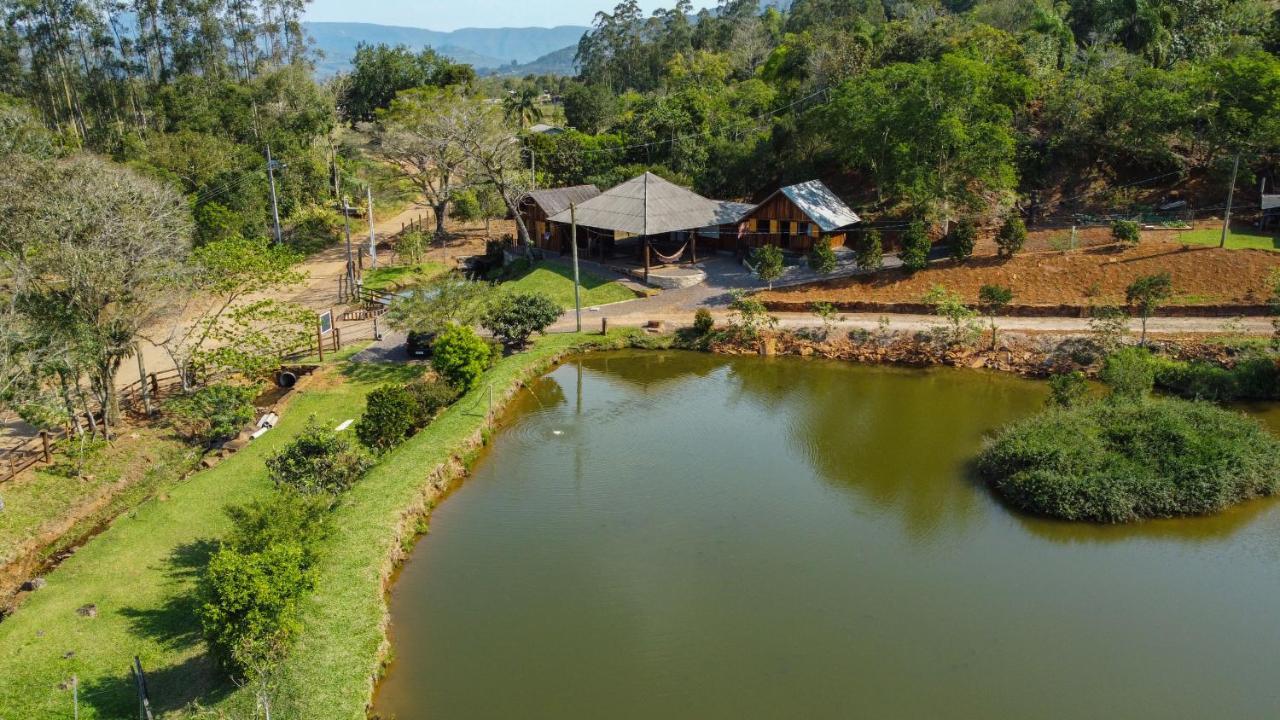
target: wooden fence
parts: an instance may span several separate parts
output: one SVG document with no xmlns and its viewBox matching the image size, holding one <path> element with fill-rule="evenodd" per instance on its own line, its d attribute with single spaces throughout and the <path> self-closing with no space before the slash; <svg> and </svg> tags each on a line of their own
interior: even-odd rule
<svg viewBox="0 0 1280 720">
<path fill-rule="evenodd" d="M 11 480 L 19 473 L 39 463 L 51 463 L 53 451 L 57 445 L 74 434 L 73 428 L 70 426 L 51 431 L 43 430 L 38 435 L 14 447 L 0 451 L 0 483 Z M 118 389 L 118 400 L 121 411 L 139 415 L 149 415 L 159 401 L 171 396 L 181 389 L 181 379 L 176 368 L 162 372 L 149 374 L 145 382 L 140 380 Z M 102 422 L 102 414 L 101 410 L 95 411 L 92 424 L 86 412 L 76 417 L 83 427 Z"/>
</svg>

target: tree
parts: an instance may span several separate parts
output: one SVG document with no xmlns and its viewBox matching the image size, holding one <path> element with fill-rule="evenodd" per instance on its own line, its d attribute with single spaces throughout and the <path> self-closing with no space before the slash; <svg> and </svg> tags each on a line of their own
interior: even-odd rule
<svg viewBox="0 0 1280 720">
<path fill-rule="evenodd" d="M 487 367 L 492 357 L 493 349 L 469 327 L 454 324 L 446 327 L 438 334 L 432 346 L 432 366 L 439 374 L 460 391 L 464 393 L 471 389 Z"/>
<path fill-rule="evenodd" d="M 0 237 L 0 264 L 16 290 L 12 306 L 41 328 L 49 344 L 75 352 L 103 411 L 107 431 L 118 418 L 116 375 L 123 361 L 133 355 L 139 334 L 163 305 L 172 278 L 180 274 L 184 257 L 190 248 L 191 221 L 187 206 L 174 192 L 133 172 L 87 154 L 53 162 L 9 156 L 5 173 L 0 174 L 0 212 L 7 222 Z"/>
<path fill-rule="evenodd" d="M 415 53 L 405 45 L 389 46 L 385 44 L 372 45 L 362 42 L 357 45 L 352 62 L 352 72 L 343 78 L 339 104 L 345 117 L 351 122 L 373 120 L 377 110 L 387 108 L 399 92 L 427 86 L 469 85 L 474 79 L 474 71 L 469 66 L 456 64 L 429 47 Z"/>
<path fill-rule="evenodd" d="M 164 350 L 180 373 L 184 389 L 190 389 L 196 381 L 194 374 L 199 367 L 208 365 L 211 358 L 211 343 L 234 333 L 231 321 L 248 325 L 267 319 L 269 309 L 278 309 L 279 301 L 265 300 L 254 304 L 255 312 L 234 312 L 233 308 L 251 295 L 274 292 L 301 282 L 306 276 L 293 268 L 301 258 L 289 249 L 272 244 L 264 238 L 247 239 L 237 234 L 210 242 L 194 250 L 182 273 L 172 278 L 173 303 L 167 308 L 163 324 L 167 329 L 143 334 L 147 340 Z"/>
<path fill-rule="evenodd" d="M 1136 306 L 1141 320 L 1141 333 L 1140 344 L 1146 345 L 1147 321 L 1173 294 L 1170 272 L 1165 272 L 1141 276 L 1135 279 L 1126 289 L 1126 300 L 1130 306 Z"/>
<path fill-rule="evenodd" d="M 1138 223 L 1134 221 L 1121 219 L 1113 222 L 1111 228 L 1111 234 L 1113 239 L 1119 244 L 1124 247 L 1133 247 L 1138 245 L 1140 240 L 1140 227 Z"/>
<path fill-rule="evenodd" d="M 416 404 L 413 396 L 404 385 L 386 385 L 372 391 L 366 398 L 366 409 L 354 426 L 356 436 L 364 446 L 376 452 L 384 452 L 401 443 L 415 431 Z"/>
<path fill-rule="evenodd" d="M 907 271 L 913 273 L 927 268 L 932 245 L 924 221 L 914 220 L 908 226 L 902 236 L 902 247 L 899 253 L 899 257 Z"/>
<path fill-rule="evenodd" d="M 372 464 L 348 440 L 334 432 L 318 425 L 313 418 L 300 434 L 283 449 L 265 460 L 269 477 L 279 488 L 287 488 L 302 494 L 327 498 L 331 503 L 360 479 Z"/>
<path fill-rule="evenodd" d="M 765 244 L 756 248 L 752 254 L 752 262 L 755 266 L 755 273 L 760 280 L 768 283 L 769 288 L 772 289 L 773 282 L 782 276 L 784 268 L 783 255 L 781 250 L 777 245 Z"/>
<path fill-rule="evenodd" d="M 894 64 L 859 75 L 837 86 L 824 113 L 823 128 L 847 165 L 870 173 L 883 193 L 932 219 L 946 222 L 956 210 L 974 211 L 1010 204 L 1017 184 L 1016 139 L 1012 131 L 1015 113 L 1021 111 L 1030 95 L 1029 83 L 1000 64 L 953 53 L 936 60 Z"/>
<path fill-rule="evenodd" d="M 494 293 L 493 286 L 483 282 L 474 282 L 455 277 L 446 277 L 413 289 L 410 294 L 397 297 L 393 300 L 387 314 L 388 324 L 395 329 L 406 332 L 437 333 L 450 324 L 470 326 L 478 324 L 482 319 Z"/>
<path fill-rule="evenodd" d="M 510 92 L 503 102 L 503 111 L 507 120 L 515 123 L 522 128 L 526 128 L 533 123 L 541 120 L 543 116 L 539 103 L 540 94 L 537 88 L 531 84 L 526 84 Z"/>
<path fill-rule="evenodd" d="M 859 269 L 875 271 L 881 269 L 883 265 L 883 254 L 881 237 L 878 230 L 869 230 L 858 235 L 854 247 L 856 263 Z"/>
<path fill-rule="evenodd" d="M 541 333 L 559 318 L 564 310 L 546 294 L 536 292 L 502 294 L 491 304 L 482 321 L 482 325 L 500 339 L 510 346 L 521 347 L 527 343 L 529 337 L 535 332 Z"/>
<path fill-rule="evenodd" d="M 972 255 L 976 244 L 977 232 L 976 225 L 970 220 L 965 219 L 956 223 L 946 237 L 951 258 L 959 264 Z"/>
<path fill-rule="evenodd" d="M 822 237 L 815 241 L 808 255 L 808 262 L 810 267 L 814 272 L 824 275 L 829 274 L 837 268 L 837 259 L 828 238 Z"/>
<path fill-rule="evenodd" d="M 455 183 L 464 176 L 468 157 L 463 145 L 463 137 L 476 132 L 482 107 L 464 96 L 455 88 L 419 88 L 403 92 L 395 98 L 387 109 L 378 113 L 377 154 L 393 168 L 397 175 L 414 189 L 434 214 L 436 237 L 443 238 L 446 234 L 445 219 L 456 194 Z"/>
<path fill-rule="evenodd" d="M 730 320 L 730 325 L 739 339 L 750 341 L 758 339 L 762 330 L 776 327 L 778 321 L 776 317 L 769 315 L 763 303 L 740 290 L 736 289 L 729 292 L 732 298 L 729 308 L 732 313 Z"/>
<path fill-rule="evenodd" d="M 566 121 L 569 126 L 587 134 L 594 135 L 606 130 L 618 109 L 618 100 L 606 86 L 599 84 L 575 83 L 569 85 L 564 94 L 563 102 Z"/>
<path fill-rule="evenodd" d="M 1009 306 L 1013 298 L 1013 292 L 1011 287 L 991 284 L 984 284 L 979 291 L 979 299 L 980 305 L 989 318 L 990 323 L 992 340 L 991 349 L 995 352 L 997 345 L 997 332 L 996 319 L 997 315 Z"/>
<path fill-rule="evenodd" d="M 997 253 L 999 257 L 1007 259 L 1021 251 L 1026 242 L 1027 232 L 1025 224 L 1020 217 L 1011 214 L 1004 222 L 998 232 L 996 240 L 997 244 Z"/>
</svg>

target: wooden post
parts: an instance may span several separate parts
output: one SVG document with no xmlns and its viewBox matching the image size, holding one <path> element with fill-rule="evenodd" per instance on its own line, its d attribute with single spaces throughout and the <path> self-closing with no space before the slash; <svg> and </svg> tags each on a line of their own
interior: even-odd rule
<svg viewBox="0 0 1280 720">
<path fill-rule="evenodd" d="M 150 373 L 148 377 L 152 390 L 154 396 L 158 397 L 159 393 L 159 386 L 157 377 L 155 373 Z"/>
<path fill-rule="evenodd" d="M 43 457 L 46 464 L 51 462 L 51 451 L 49 434 L 47 430 L 41 430 L 40 433 L 42 444 Z"/>
<path fill-rule="evenodd" d="M 601 325 L 601 335 L 607 335 L 608 331 L 608 318 L 602 318 Z"/>
<path fill-rule="evenodd" d="M 691 232 L 690 238 L 691 258 L 691 264 L 697 264 L 696 244 L 697 230 Z"/>
<path fill-rule="evenodd" d="M 319 323 L 317 323 L 316 330 L 317 346 L 319 361 L 323 362 L 324 357 L 323 352 L 324 352 L 323 345 L 323 335 L 321 327 Z"/>
<path fill-rule="evenodd" d="M 649 281 L 650 269 L 650 242 L 648 237 L 646 236 L 643 247 L 644 263 L 644 279 L 646 283 Z"/>
<path fill-rule="evenodd" d="M 335 326 L 332 331 L 333 339 L 333 349 L 335 353 L 341 348 L 340 332 L 339 328 Z"/>
<path fill-rule="evenodd" d="M 144 410 L 148 416 L 152 416 L 152 406 L 150 394 L 148 391 L 147 375 L 140 346 L 135 346 L 135 350 L 139 375 L 139 381 L 140 393 L 142 397 Z"/>
<path fill-rule="evenodd" d="M 571 245 L 573 266 L 574 288 L 576 323 L 576 331 L 582 333 L 582 313 L 580 293 L 580 284 L 577 239 L 576 208 L 576 204 L 570 203 L 571 225 Z"/>
</svg>

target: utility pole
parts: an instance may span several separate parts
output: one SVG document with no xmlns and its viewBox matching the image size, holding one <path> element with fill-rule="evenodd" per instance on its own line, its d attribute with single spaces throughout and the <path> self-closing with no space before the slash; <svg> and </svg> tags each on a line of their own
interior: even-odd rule
<svg viewBox="0 0 1280 720">
<path fill-rule="evenodd" d="M 275 239 L 277 244 L 282 243 L 281 229 L 278 210 L 278 206 L 275 181 L 274 180 L 274 171 L 276 164 L 272 158 L 269 143 L 266 147 L 267 168 L 268 172 L 274 225 Z"/>
<path fill-rule="evenodd" d="M 537 189 L 536 168 L 536 154 L 533 148 L 530 146 L 531 164 L 531 175 L 532 179 L 531 183 L 533 188 Z"/>
<path fill-rule="evenodd" d="M 345 194 L 342 198 L 346 241 L 348 296 L 353 295 L 355 291 L 355 264 L 353 259 L 350 222 L 349 217 L 350 210 Z"/>
<path fill-rule="evenodd" d="M 371 262 L 371 268 L 377 268 L 377 263 L 376 242 L 374 226 L 375 225 L 373 207 L 373 202 L 371 186 L 367 186 L 368 226 L 369 224 L 369 254 Z"/>
<path fill-rule="evenodd" d="M 576 204 L 570 203 L 571 223 L 571 243 L 574 279 L 574 287 L 576 322 L 576 326 L 577 332 L 582 333 L 582 325 L 579 270 L 577 238 L 576 211 Z"/>
<path fill-rule="evenodd" d="M 1236 182 L 1241 153 L 1238 151 L 1234 159 L 1227 199 L 1226 206 L 1220 240 L 1220 248 L 1224 248 L 1228 236 L 1234 189 Z"/>
</svg>

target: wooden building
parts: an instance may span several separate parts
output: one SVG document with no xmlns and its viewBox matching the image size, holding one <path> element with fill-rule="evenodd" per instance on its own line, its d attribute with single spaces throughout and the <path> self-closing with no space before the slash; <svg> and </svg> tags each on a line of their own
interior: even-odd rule
<svg viewBox="0 0 1280 720">
<path fill-rule="evenodd" d="M 569 252 L 569 229 L 567 225 L 549 221 L 551 216 L 568 210 L 571 204 L 579 204 L 601 195 L 600 190 L 594 185 L 575 186 L 531 191 L 525 194 L 518 205 L 521 217 L 536 247 L 558 253 Z"/>
<path fill-rule="evenodd" d="M 845 245 L 847 229 L 861 221 L 858 215 L 818 179 L 778 189 L 743 217 L 740 227 L 741 242 L 738 248 L 743 251 L 765 244 L 775 244 L 787 252 L 807 253 L 818 238 L 826 237 L 833 248 Z"/>
</svg>

